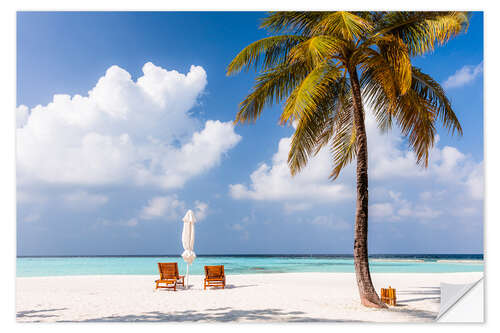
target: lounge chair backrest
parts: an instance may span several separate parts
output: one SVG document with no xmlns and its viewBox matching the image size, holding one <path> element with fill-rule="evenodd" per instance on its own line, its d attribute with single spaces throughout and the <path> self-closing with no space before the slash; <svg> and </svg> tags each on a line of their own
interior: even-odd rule
<svg viewBox="0 0 500 333">
<path fill-rule="evenodd" d="M 176 262 L 172 263 L 158 263 L 160 274 L 161 279 L 166 279 L 179 278 L 179 275 L 178 266 Z"/>
<path fill-rule="evenodd" d="M 222 265 L 219 265 L 215 266 L 205 266 L 205 273 L 206 277 L 211 278 L 216 278 L 223 277 L 224 275 L 224 266 Z"/>
</svg>

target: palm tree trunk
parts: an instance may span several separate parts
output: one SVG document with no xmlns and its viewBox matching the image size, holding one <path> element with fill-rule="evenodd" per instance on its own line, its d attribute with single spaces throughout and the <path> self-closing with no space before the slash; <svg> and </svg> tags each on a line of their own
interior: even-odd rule
<svg viewBox="0 0 500 333">
<path fill-rule="evenodd" d="M 356 171 L 357 183 L 357 193 L 354 234 L 354 263 L 357 282 L 361 303 L 365 306 L 370 307 L 383 308 L 387 307 L 379 298 L 373 286 L 370 274 L 369 268 L 367 244 L 368 228 L 368 160 L 367 141 L 363 109 L 359 81 L 356 68 L 349 71 L 350 79 L 353 95 L 354 118 L 356 133 L 357 155 L 357 167 Z"/>
</svg>

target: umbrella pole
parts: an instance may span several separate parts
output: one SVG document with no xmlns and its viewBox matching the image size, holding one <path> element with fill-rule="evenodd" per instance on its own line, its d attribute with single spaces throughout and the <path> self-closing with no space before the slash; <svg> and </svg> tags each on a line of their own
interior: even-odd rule
<svg viewBox="0 0 500 333">
<path fill-rule="evenodd" d="M 186 281 L 186 288 L 189 288 L 189 266 L 191 265 L 187 264 L 187 268 Z"/>
</svg>

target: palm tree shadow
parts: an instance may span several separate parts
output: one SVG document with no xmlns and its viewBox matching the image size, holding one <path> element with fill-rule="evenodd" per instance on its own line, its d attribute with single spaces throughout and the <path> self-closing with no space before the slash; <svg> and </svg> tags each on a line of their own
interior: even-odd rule
<svg viewBox="0 0 500 333">
<path fill-rule="evenodd" d="M 397 305 L 394 307 L 390 307 L 391 311 L 399 312 L 415 318 L 435 320 L 438 313 L 434 311 L 417 309 L 411 308 L 409 307 L 412 303 L 427 300 L 431 300 L 438 303 L 440 302 L 440 287 L 416 287 L 411 290 L 406 290 L 398 292 L 398 295 L 418 295 L 423 297 L 400 300 L 397 301 Z"/>
<path fill-rule="evenodd" d="M 38 318 L 40 319 L 52 317 L 56 317 L 59 315 L 55 314 L 47 314 L 47 312 L 53 312 L 58 311 L 67 310 L 67 308 L 56 308 L 52 309 L 47 309 L 35 310 L 19 311 L 15 314 L 17 319 L 22 318 Z"/>
<path fill-rule="evenodd" d="M 411 317 L 418 318 L 418 319 L 435 320 L 437 316 L 437 313 L 433 311 L 424 310 L 407 308 L 406 306 L 402 305 L 390 308 L 390 311 L 399 312 L 399 313 L 403 313 Z"/>
<path fill-rule="evenodd" d="M 398 303 L 409 303 L 427 300 L 432 300 L 437 302 L 438 304 L 440 301 L 440 288 L 438 287 L 416 287 L 419 289 L 415 290 L 410 290 L 402 291 L 397 294 L 402 295 L 421 295 L 422 297 L 415 298 L 398 301 Z"/>
<path fill-rule="evenodd" d="M 291 311 L 287 312 L 283 310 L 274 308 L 250 310 L 240 310 L 227 307 L 217 308 L 207 309 L 201 312 L 192 310 L 165 312 L 155 311 L 142 313 L 137 315 L 133 314 L 127 315 L 102 317 L 85 320 L 81 322 L 224 322 L 247 321 L 277 321 L 292 322 L 362 322 L 357 320 L 335 320 L 323 318 L 317 318 L 304 316 L 305 313 L 300 311 Z"/>
<path fill-rule="evenodd" d="M 440 295 L 440 287 L 414 287 L 418 289 L 416 290 L 407 290 L 398 292 L 399 295 L 409 294 L 428 295 Z"/>
</svg>

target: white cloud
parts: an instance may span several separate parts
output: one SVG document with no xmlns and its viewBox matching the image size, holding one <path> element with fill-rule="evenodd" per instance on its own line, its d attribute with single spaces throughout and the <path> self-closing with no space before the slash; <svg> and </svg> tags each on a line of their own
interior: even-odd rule
<svg viewBox="0 0 500 333">
<path fill-rule="evenodd" d="M 303 202 L 290 203 L 286 202 L 283 207 L 286 214 L 291 214 L 295 212 L 310 210 L 309 209 L 313 206 L 309 203 Z"/>
<path fill-rule="evenodd" d="M 370 205 L 370 216 L 379 217 L 385 217 L 392 216 L 394 211 L 394 209 L 391 203 L 375 203 L 377 204 Z"/>
<path fill-rule="evenodd" d="M 191 178 L 217 165 L 223 155 L 237 144 L 241 137 L 235 133 L 232 123 L 209 120 L 203 125 L 189 113 L 207 84 L 206 73 L 202 67 L 192 66 L 187 74 L 167 70 L 147 62 L 143 68 L 143 75 L 134 82 L 128 72 L 116 66 L 110 67 L 87 96 L 55 95 L 52 102 L 44 106 L 39 105 L 31 109 L 26 121 L 27 108 L 23 106 L 18 107 L 17 152 L 17 167 L 18 181 L 21 185 L 36 182 L 55 184 L 88 185 L 118 184 L 159 186 L 164 189 L 178 188 Z"/>
<path fill-rule="evenodd" d="M 249 239 L 250 235 L 248 228 L 250 225 L 256 222 L 255 210 L 253 208 L 250 213 L 250 215 L 245 216 L 238 222 L 234 222 L 226 225 L 226 227 L 232 231 L 237 235 L 238 235 L 241 240 L 246 241 Z"/>
<path fill-rule="evenodd" d="M 413 218 L 423 222 L 430 220 L 435 219 L 443 214 L 442 210 L 431 208 L 428 203 L 421 202 L 415 203 L 403 198 L 403 194 L 399 192 L 388 191 L 388 195 L 390 199 L 390 202 L 376 203 L 370 205 L 369 210 L 370 214 L 375 220 L 384 221 L 400 221 L 409 218 Z M 426 191 L 422 196 L 427 199 L 429 195 Z"/>
<path fill-rule="evenodd" d="M 249 231 L 247 229 L 247 222 L 243 221 L 241 222 L 243 223 L 235 223 L 230 225 L 229 228 L 238 234 L 241 240 L 248 240 L 250 235 Z"/>
<path fill-rule="evenodd" d="M 38 221 L 40 218 L 40 214 L 36 213 L 31 213 L 29 214 L 23 218 L 23 221 L 29 223 Z"/>
<path fill-rule="evenodd" d="M 99 194 L 91 194 L 85 191 L 77 191 L 69 193 L 63 195 L 63 199 L 66 205 L 73 207 L 95 207 L 100 206 L 106 204 L 109 200 L 107 196 Z"/>
<path fill-rule="evenodd" d="M 419 195 L 419 199 L 424 202 L 426 201 L 437 200 L 442 200 L 445 196 L 447 192 L 446 190 L 443 190 L 439 191 L 425 191 L 420 193 Z"/>
<path fill-rule="evenodd" d="M 199 201 L 195 201 L 195 209 L 194 211 L 197 221 L 201 221 L 205 219 L 208 214 L 208 207 L 209 207 L 207 203 Z"/>
<path fill-rule="evenodd" d="M 43 204 L 48 201 L 48 200 L 47 196 L 41 194 L 35 191 L 21 190 L 18 187 L 16 190 L 16 199 L 18 203 L 35 204 Z"/>
<path fill-rule="evenodd" d="M 332 182 L 328 180 L 328 176 L 331 171 L 330 168 L 331 163 L 327 151 L 321 151 L 317 156 L 312 159 L 303 171 L 294 177 L 291 176 L 287 162 L 287 157 L 291 141 L 291 137 L 287 138 L 282 138 L 279 143 L 278 152 L 274 154 L 271 166 L 263 162 L 250 176 L 251 183 L 249 186 L 242 184 L 230 184 L 230 195 L 236 199 L 269 200 L 288 200 L 292 201 L 309 200 L 324 202 L 331 202 L 340 201 L 351 198 L 352 194 L 348 186 L 342 183 Z"/>
<path fill-rule="evenodd" d="M 182 217 L 182 215 L 186 210 L 184 201 L 179 200 L 176 195 L 172 195 L 168 196 L 160 196 L 152 198 L 145 207 L 142 208 L 140 216 L 141 219 L 149 220 L 151 219 L 164 218 L 170 220 L 180 220 Z"/>
<path fill-rule="evenodd" d="M 403 181 L 409 184 L 415 183 L 425 188 L 419 191 L 432 193 L 435 198 L 443 199 L 443 193 L 448 191 L 473 200 L 481 200 L 483 191 L 483 173 L 482 162 L 476 162 L 469 156 L 450 146 L 439 147 L 439 136 L 435 140 L 436 144 L 430 153 L 429 167 L 425 169 L 417 165 L 414 153 L 410 151 L 396 128 L 388 133 L 381 133 L 371 112 L 367 109 L 366 124 L 369 150 L 369 178 L 371 184 L 383 184 L 383 187 L 390 189 L 392 184 Z M 249 184 L 232 184 L 229 188 L 231 196 L 235 199 L 266 200 L 281 201 L 285 212 L 290 213 L 307 210 L 319 205 L 334 204 L 341 201 L 350 202 L 354 201 L 355 185 L 354 181 L 355 172 L 354 163 L 344 169 L 340 178 L 333 182 L 327 180 L 331 167 L 331 162 L 326 149 L 310 160 L 309 164 L 298 176 L 291 178 L 286 160 L 292 138 L 288 137 L 280 140 L 278 151 L 273 157 L 271 164 L 261 163 L 251 175 Z M 399 194 L 392 191 L 392 202 L 382 201 L 379 196 L 371 196 L 370 216 L 377 218 L 401 218 L 401 216 L 413 216 L 419 219 L 434 219 L 443 214 L 443 210 L 425 205 L 423 201 L 417 205 L 406 200 L 396 198 Z M 447 197 L 450 207 L 463 199 L 456 195 Z M 424 198 L 430 199 L 430 194 L 423 194 Z M 443 187 L 436 191 L 436 185 Z M 425 190 L 426 186 L 431 190 Z"/>
<path fill-rule="evenodd" d="M 352 227 L 351 226 L 351 225 L 343 220 L 342 219 L 338 219 L 332 216 L 317 216 L 310 221 L 311 224 L 319 226 L 326 228 L 337 230 L 346 230 Z"/>
<path fill-rule="evenodd" d="M 134 227 L 138 225 L 138 219 L 136 218 L 132 218 L 124 222 L 124 225 L 131 227 Z"/>
<path fill-rule="evenodd" d="M 476 165 L 469 174 L 467 178 L 466 183 L 469 189 L 469 193 L 471 198 L 477 200 L 482 200 L 484 196 L 484 166 L 482 162 Z"/>
<path fill-rule="evenodd" d="M 15 111 L 16 115 L 16 128 L 18 128 L 23 127 L 26 123 L 28 119 L 29 115 L 29 108 L 23 105 L 18 106 Z"/>
<path fill-rule="evenodd" d="M 407 181 L 416 181 L 430 185 L 438 183 L 450 187 L 457 187 L 473 200 L 482 200 L 483 177 L 482 162 L 477 162 L 470 156 L 463 153 L 454 147 L 449 146 L 439 147 L 439 135 L 435 139 L 435 145 L 430 152 L 429 165 L 426 169 L 417 165 L 415 155 L 404 143 L 402 138 L 398 132 L 397 128 L 386 134 L 381 134 L 372 114 L 367 112 L 366 122 L 369 150 L 369 177 L 371 181 L 387 183 L 400 179 Z M 431 193 L 435 196 L 439 194 L 434 189 Z"/>
<path fill-rule="evenodd" d="M 136 227 L 138 225 L 139 221 L 136 217 L 124 220 L 112 220 L 100 218 L 91 226 L 94 229 L 101 227 L 120 226 L 132 227 Z"/>
<path fill-rule="evenodd" d="M 463 86 L 472 81 L 483 72 L 483 64 L 482 62 L 475 66 L 467 65 L 458 70 L 444 82 L 443 87 L 447 89 L 452 88 L 459 87 Z"/>
<path fill-rule="evenodd" d="M 147 220 L 158 219 L 163 219 L 173 221 L 181 221 L 188 209 L 186 203 L 182 200 L 178 199 L 177 195 L 173 194 L 171 195 L 154 197 L 148 201 L 147 205 L 143 207 L 137 219 Z M 205 219 L 209 212 L 209 205 L 206 203 L 198 200 L 194 202 L 194 211 L 197 221 L 201 221 Z"/>
<path fill-rule="evenodd" d="M 233 230 L 240 231 L 244 230 L 244 226 L 243 225 L 239 223 L 236 223 L 231 226 L 231 227 Z"/>
</svg>

